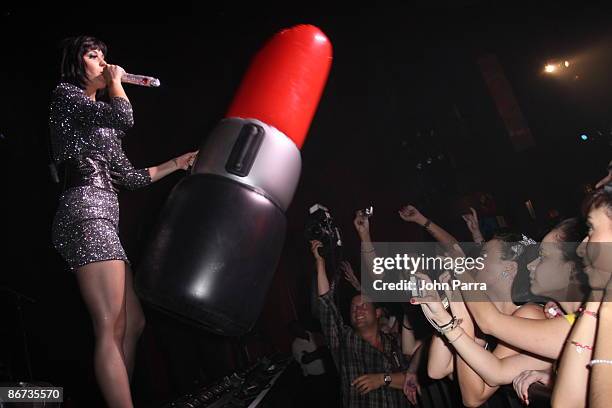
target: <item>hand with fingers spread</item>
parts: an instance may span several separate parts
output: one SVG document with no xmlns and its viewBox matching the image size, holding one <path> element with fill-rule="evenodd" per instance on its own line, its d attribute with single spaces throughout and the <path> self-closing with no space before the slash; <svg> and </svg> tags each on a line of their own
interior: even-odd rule
<svg viewBox="0 0 612 408">
<path fill-rule="evenodd" d="M 421 393 L 420 384 L 419 386 L 418 378 L 416 373 L 406 372 L 403 388 L 403 392 L 404 394 L 412 405 L 417 405 L 417 394 L 420 395 Z"/>
<path fill-rule="evenodd" d="M 340 271 L 344 272 L 344 277 L 357 291 L 361 291 L 361 285 L 359 280 L 356 276 L 354 272 L 350 263 L 346 261 L 342 261 L 339 266 L 340 270 Z"/>
<path fill-rule="evenodd" d="M 384 374 L 366 374 L 359 377 L 352 381 L 351 385 L 355 387 L 360 394 L 364 395 L 381 387 L 384 385 Z"/>
<path fill-rule="evenodd" d="M 517 376 L 513 381 L 513 385 L 514 389 L 518 396 L 521 401 L 527 405 L 529 405 L 529 387 L 533 384 L 538 382 L 546 386 L 550 386 L 550 375 L 547 371 L 537 370 L 526 370 Z"/>
</svg>

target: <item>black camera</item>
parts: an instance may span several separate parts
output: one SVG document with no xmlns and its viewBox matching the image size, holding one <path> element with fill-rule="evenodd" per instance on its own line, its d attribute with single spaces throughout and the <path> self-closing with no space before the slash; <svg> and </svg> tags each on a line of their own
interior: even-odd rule
<svg viewBox="0 0 612 408">
<path fill-rule="evenodd" d="M 323 244 L 323 248 L 319 248 L 319 254 L 324 257 L 329 254 L 338 252 L 337 250 L 342 246 L 342 242 L 339 230 L 334 224 L 332 216 L 327 208 L 320 204 L 316 204 L 309 208 L 309 214 L 305 228 L 305 236 L 308 241 L 317 240 Z"/>
</svg>

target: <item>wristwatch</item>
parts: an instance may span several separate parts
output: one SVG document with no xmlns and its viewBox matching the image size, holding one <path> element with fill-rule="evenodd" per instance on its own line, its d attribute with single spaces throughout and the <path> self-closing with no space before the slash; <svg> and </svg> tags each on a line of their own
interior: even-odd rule
<svg viewBox="0 0 612 408">
<path fill-rule="evenodd" d="M 389 387 L 392 382 L 392 378 L 390 374 L 385 374 L 384 377 L 384 383 L 385 387 Z"/>
</svg>

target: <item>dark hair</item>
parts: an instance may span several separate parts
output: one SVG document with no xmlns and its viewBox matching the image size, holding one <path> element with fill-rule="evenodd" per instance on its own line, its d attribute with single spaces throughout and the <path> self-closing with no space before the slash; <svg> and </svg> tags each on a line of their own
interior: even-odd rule
<svg viewBox="0 0 612 408">
<path fill-rule="evenodd" d="M 605 187 L 595 191 L 595 192 L 588 195 L 584 200 L 582 206 L 582 212 L 585 218 L 587 217 L 589 212 L 598 208 L 605 207 L 608 217 L 612 218 L 612 192 L 608 191 Z"/>
<path fill-rule="evenodd" d="M 523 235 L 506 229 L 498 229 L 494 234 L 492 238 L 501 241 L 502 250 L 501 259 L 517 262 L 517 273 L 512 283 L 511 292 L 512 301 L 516 304 L 526 303 L 532 301 L 534 297 L 530 290 L 529 274 L 526 266 L 535 258 L 536 252 L 535 253 L 536 245 L 525 245 L 519 244 L 523 239 Z"/>
<path fill-rule="evenodd" d="M 60 73 L 61 71 L 61 81 L 69 83 L 84 89 L 87 83 L 87 77 L 82 56 L 89 51 L 94 50 L 100 50 L 106 57 L 107 51 L 107 46 L 100 40 L 94 37 L 88 36 L 68 37 L 62 41 L 62 55 Z"/>
<path fill-rule="evenodd" d="M 557 231 L 559 236 L 559 240 L 563 243 L 560 248 L 562 253 L 563 260 L 567 262 L 572 262 L 574 266 L 575 277 L 579 284 L 581 291 L 586 295 L 588 293 L 589 285 L 588 277 L 584 271 L 582 259 L 577 255 L 577 248 L 587 234 L 587 229 L 585 223 L 580 218 L 570 218 L 562 221 L 553 228 L 552 231 Z"/>
</svg>

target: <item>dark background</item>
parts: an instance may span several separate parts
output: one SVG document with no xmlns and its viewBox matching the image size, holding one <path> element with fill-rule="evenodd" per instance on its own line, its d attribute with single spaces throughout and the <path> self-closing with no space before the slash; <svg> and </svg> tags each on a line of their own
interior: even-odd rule
<svg viewBox="0 0 612 408">
<path fill-rule="evenodd" d="M 60 189 L 49 178 L 47 146 L 47 111 L 49 96 L 58 79 L 59 41 L 66 36 L 90 33 L 109 45 L 108 61 L 122 65 L 128 72 L 148 74 L 161 78 L 161 89 L 126 88 L 135 110 L 135 125 L 125 140 L 126 153 L 137 167 L 153 165 L 195 148 L 222 117 L 254 53 L 279 29 L 301 23 L 315 24 L 329 36 L 335 51 L 329 80 L 302 152 L 304 172 L 288 214 L 289 230 L 284 252 L 263 312 L 253 332 L 240 339 L 213 336 L 146 309 L 148 325 L 141 342 L 135 379 L 135 399 L 143 406 L 157 406 L 264 354 L 290 349 L 286 323 L 295 318 L 309 318 L 313 267 L 302 231 L 309 205 L 319 202 L 329 207 L 343 233 L 346 255 L 357 268 L 358 241 L 351 225 L 354 210 L 373 204 L 372 234 L 377 241 L 427 240 L 421 229 L 403 223 L 396 214 L 401 205 L 414 202 L 425 214 L 449 228 L 460 239 L 470 239 L 460 217 L 468 203 L 476 204 L 479 191 L 491 194 L 496 204 L 496 215 L 503 215 L 513 228 L 537 234 L 558 217 L 576 215 L 586 186 L 603 176 L 610 157 L 612 38 L 612 11 L 602 6 L 570 6 L 555 2 L 533 6 L 493 7 L 474 0 L 418 8 L 392 3 L 379 7 L 338 6 L 246 7 L 171 3 L 153 7 L 104 4 L 31 8 L 9 3 L 1 7 L 0 26 L 1 89 L 0 132 L 1 215 L 3 234 L 0 285 L 36 300 L 23 307 L 33 378 L 62 386 L 74 406 L 95 406 L 101 402 L 92 372 L 93 331 L 73 277 L 50 243 L 50 227 Z M 121 237 L 137 272 L 143 244 L 168 193 L 184 174 L 175 173 L 145 190 L 121 193 Z M 477 64 L 480 56 L 496 55 L 536 142 L 532 148 L 516 153 Z M 14 297 L 6 291 L 0 293 L 4 346 L 0 353 L 2 371 L 11 366 L 14 377 L 28 379 Z M 565 76 L 545 76 L 541 70 L 549 59 L 573 61 Z M 524 202 L 531 199 L 538 219 L 530 220 Z M 415 165 L 432 156 L 435 163 L 419 171 Z M 587 143 L 578 141 L 584 131 L 591 137 Z"/>
</svg>

